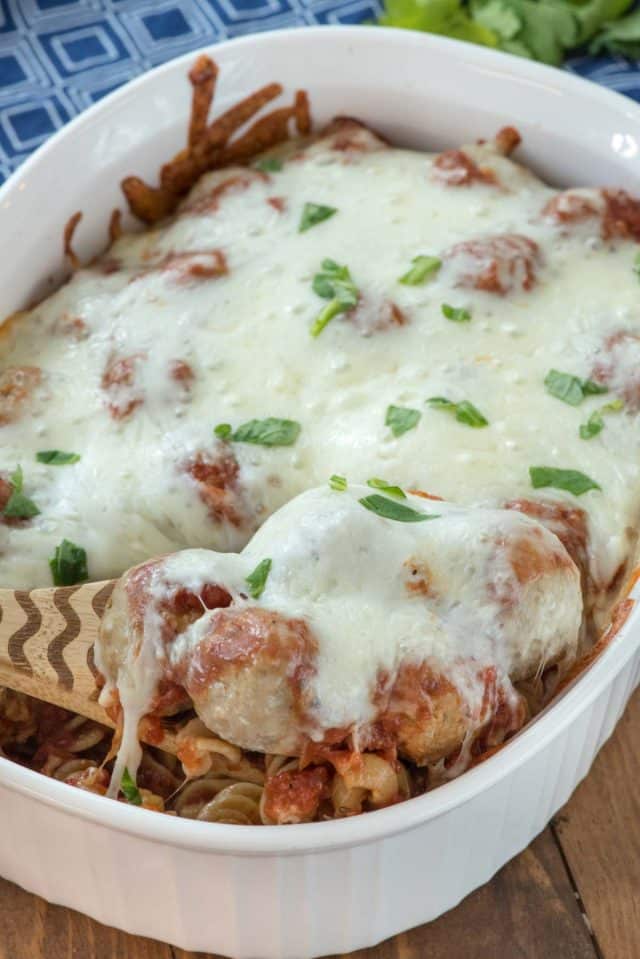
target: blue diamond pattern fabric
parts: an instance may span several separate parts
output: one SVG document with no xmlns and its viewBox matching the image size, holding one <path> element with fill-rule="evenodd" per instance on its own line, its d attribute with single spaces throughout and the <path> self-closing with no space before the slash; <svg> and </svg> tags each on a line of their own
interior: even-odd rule
<svg viewBox="0 0 640 959">
<path fill-rule="evenodd" d="M 379 0 L 0 0 L 0 183 L 40 145 L 71 118 L 131 78 L 167 60 L 210 43 L 257 31 L 311 24 L 359 23 L 374 18 L 379 11 Z M 566 68 L 640 101 L 640 65 L 620 58 L 584 57 L 572 58 Z"/>
</svg>

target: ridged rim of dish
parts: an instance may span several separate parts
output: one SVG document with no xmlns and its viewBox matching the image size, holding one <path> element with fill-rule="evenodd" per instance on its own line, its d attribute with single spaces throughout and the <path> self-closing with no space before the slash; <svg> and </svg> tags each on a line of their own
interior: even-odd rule
<svg viewBox="0 0 640 959">
<path fill-rule="evenodd" d="M 182 848 L 234 855 L 302 854 L 362 844 L 405 832 L 467 803 L 524 764 L 562 734 L 579 715 L 583 714 L 607 685 L 613 684 L 640 645 L 640 611 L 635 608 L 622 629 L 598 660 L 573 685 L 495 755 L 453 781 L 423 795 L 386 808 L 350 818 L 287 826 L 241 826 L 203 822 L 148 812 L 62 783 L 0 757 L 0 783 L 26 796 L 99 825 L 145 839 Z M 222 49 L 273 45 L 285 41 L 306 43 L 308 38 L 329 43 L 336 37 L 371 46 L 381 39 L 386 44 L 421 46 L 465 60 L 468 65 L 535 82 L 550 81 L 552 88 L 578 92 L 580 99 L 596 100 L 640 126 L 640 107 L 623 96 L 577 76 L 493 50 L 414 31 L 346 25 L 291 28 L 242 37 L 201 48 L 212 54 Z M 101 112 L 108 112 L 165 73 L 184 71 L 199 51 L 190 51 L 131 80 L 72 120 L 43 145 L 0 187 L 0 206 L 20 181 L 45 160 L 67 136 Z M 640 600 L 640 584 L 630 594 Z"/>
</svg>

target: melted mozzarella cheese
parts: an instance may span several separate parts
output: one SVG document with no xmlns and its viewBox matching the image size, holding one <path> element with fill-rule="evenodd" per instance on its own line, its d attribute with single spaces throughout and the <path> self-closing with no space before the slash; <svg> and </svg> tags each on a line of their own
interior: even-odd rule
<svg viewBox="0 0 640 959">
<path fill-rule="evenodd" d="M 268 752 L 296 753 L 302 734 L 320 742 L 328 730 L 338 727 L 355 732 L 376 719 L 380 707 L 375 695 L 381 675 L 393 682 L 401 666 L 429 662 L 452 682 L 467 709 L 470 732 L 483 722 L 484 683 L 478 680 L 485 667 L 495 668 L 502 684 L 533 677 L 551 662 L 571 662 L 575 654 L 582 613 L 579 573 L 554 535 L 529 518 L 512 511 L 460 507 L 415 496 L 393 501 L 431 518 L 420 522 L 402 522 L 385 518 L 364 507 L 361 500 L 372 493 L 370 487 L 351 486 L 343 493 L 320 487 L 298 496 L 270 517 L 239 555 L 190 550 L 169 556 L 155 565 L 144 603 L 144 627 L 140 638 L 129 636 L 117 656 L 112 655 L 121 640 L 109 619 L 99 643 L 99 662 L 111 688 L 137 689 L 137 700 L 121 700 L 136 720 L 148 710 L 154 692 L 145 678 L 189 660 L 199 665 L 217 626 L 217 610 L 209 610 L 168 643 L 154 617 L 172 595 L 183 589 L 200 596 L 206 584 L 218 584 L 231 595 L 231 609 L 263 608 L 283 619 L 305 622 L 316 644 L 304 692 L 309 711 L 304 720 L 285 712 L 277 699 L 266 703 L 259 694 L 265 666 L 246 662 L 225 682 L 215 681 L 194 699 L 195 709 L 208 727 L 240 747 Z M 271 559 L 271 569 L 259 600 L 248 598 L 246 578 L 265 557 Z M 272 667 L 284 678 L 287 662 Z M 163 665 L 150 669 L 150 660 Z"/>
<path fill-rule="evenodd" d="M 37 365 L 44 373 L 27 412 L 1 429 L 0 471 L 23 465 L 26 491 L 41 512 L 26 524 L 0 525 L 0 582 L 19 588 L 50 583 L 48 560 L 63 536 L 86 548 L 91 579 L 107 578 L 150 556 L 192 545 L 224 550 L 240 549 L 263 520 L 294 496 L 338 472 L 359 481 L 378 475 L 409 488 L 427 489 L 458 503 L 492 505 L 532 495 L 528 467 L 538 465 L 582 470 L 601 485 L 578 500 L 589 516 L 591 570 L 596 581 L 607 583 L 626 557 L 640 502 L 638 415 L 630 409 L 607 417 L 604 431 L 588 442 L 577 431 L 602 398 L 592 397 L 574 408 L 547 394 L 542 382 L 551 367 L 588 377 L 607 337 L 622 328 L 640 332 L 637 278 L 632 269 L 635 250 L 631 242 L 602 243 L 595 219 L 572 231 L 562 231 L 540 213 L 555 191 L 486 146 L 468 152 L 494 168 L 500 185 L 445 186 L 432 176 L 434 157 L 396 148 L 346 157 L 319 142 L 285 162 L 282 171 L 220 195 L 215 211 L 187 211 L 235 171 L 210 173 L 196 186 L 181 215 L 161 227 L 117 241 L 108 257 L 117 267 L 112 273 L 98 265 L 78 271 L 68 284 L 8 328 L 3 347 L 2 366 Z M 409 286 L 397 282 L 417 254 L 438 255 L 468 238 L 501 233 L 523 233 L 539 245 L 542 262 L 535 287 L 503 296 L 458 286 L 459 275 L 449 262 L 425 285 Z M 244 523 L 234 525 L 213 517 L 186 465 L 203 450 L 215 458 L 225 446 L 213 438 L 213 426 L 269 416 L 297 419 L 303 430 L 294 446 L 277 448 L 234 443 Z M 326 256 L 346 265 L 371 312 L 392 300 L 407 322 L 381 331 L 339 315 L 314 339 L 309 331 L 324 303 L 312 290 L 312 279 Z M 223 250 L 229 272 L 212 278 L 186 278 L 165 263 L 175 253 Z M 432 395 L 473 402 L 489 420 L 489 427 L 474 430 L 425 402 Z M 390 403 L 421 411 L 418 427 L 396 438 L 385 424 L 385 411 Z M 337 214 L 301 234 L 297 228 L 306 202 L 335 206 Z M 74 466 L 50 467 L 34 461 L 38 449 L 75 450 L 82 458 Z M 105 387 L 105 369 L 122 358 L 133 358 L 134 380 Z M 442 316 L 442 303 L 470 310 L 471 322 L 454 323 Z M 176 361 L 189 365 L 195 375 L 189 389 L 169 374 Z M 576 504 L 571 493 L 545 489 L 537 494 Z M 125 418 L 113 419 L 108 404 L 124 408 L 136 404 Z"/>
</svg>

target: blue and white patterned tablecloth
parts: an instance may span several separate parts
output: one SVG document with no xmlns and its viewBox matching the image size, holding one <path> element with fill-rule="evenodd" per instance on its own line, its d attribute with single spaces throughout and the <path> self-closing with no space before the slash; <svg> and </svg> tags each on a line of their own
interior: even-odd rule
<svg viewBox="0 0 640 959">
<path fill-rule="evenodd" d="M 127 80 L 164 61 L 207 44 L 246 33 L 306 24 L 357 23 L 374 17 L 378 9 L 378 0 L 0 0 L 0 183 L 33 151 L 72 117 Z M 622 59 L 581 57 L 573 59 L 568 66 L 572 70 L 640 100 L 640 71 L 637 64 Z"/>
</svg>

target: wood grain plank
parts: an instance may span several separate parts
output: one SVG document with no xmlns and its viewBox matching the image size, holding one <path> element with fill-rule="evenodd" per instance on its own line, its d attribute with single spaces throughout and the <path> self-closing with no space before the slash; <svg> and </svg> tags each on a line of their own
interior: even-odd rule
<svg viewBox="0 0 640 959">
<path fill-rule="evenodd" d="M 68 909 L 51 905 L 0 878 L 0 959 L 172 959 L 171 947 L 150 940 L 133 936 L 112 929 Z"/>
<path fill-rule="evenodd" d="M 640 689 L 634 695 L 612 738 L 598 757 L 590 774 L 555 821 L 554 828 L 589 917 L 604 959 L 635 959 L 640 956 L 640 794 L 637 787 L 640 782 Z"/>
</svg>

